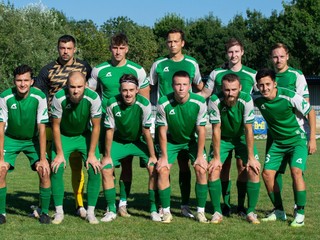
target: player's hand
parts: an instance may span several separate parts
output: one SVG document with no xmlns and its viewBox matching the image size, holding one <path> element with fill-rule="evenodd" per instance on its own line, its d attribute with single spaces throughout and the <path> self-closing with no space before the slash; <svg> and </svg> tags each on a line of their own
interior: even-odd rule
<svg viewBox="0 0 320 240">
<path fill-rule="evenodd" d="M 316 140 L 314 139 L 310 139 L 308 143 L 308 154 L 309 154 L 311 155 L 317 151 L 317 147 Z"/>
<path fill-rule="evenodd" d="M 156 165 L 158 161 L 156 157 L 150 157 L 148 163 L 147 162 L 147 167 L 154 166 Z"/>
<path fill-rule="evenodd" d="M 250 160 L 249 158 L 246 166 L 247 171 L 249 171 L 249 168 L 253 170 L 256 175 L 259 175 L 260 174 L 261 166 L 260 162 L 255 158 L 254 158 Z"/>
<path fill-rule="evenodd" d="M 210 175 L 215 169 L 219 169 L 221 172 L 222 166 L 222 161 L 221 163 L 220 159 L 217 159 L 213 158 L 208 164 L 208 171 Z"/>
<path fill-rule="evenodd" d="M 43 159 L 45 160 L 41 160 L 37 162 L 36 167 L 37 173 L 38 171 L 41 175 L 43 177 L 50 174 L 50 166 L 47 160 L 48 159 Z"/>
<path fill-rule="evenodd" d="M 53 161 L 51 163 L 51 168 L 52 172 L 57 173 L 58 170 L 61 164 L 63 164 L 63 167 L 66 168 L 66 161 L 63 155 L 57 155 Z"/>
<path fill-rule="evenodd" d="M 208 167 L 208 163 L 204 156 L 200 156 L 202 157 L 198 157 L 194 163 L 193 166 L 194 167 L 197 165 L 201 167 L 202 168 L 207 171 Z"/>
<path fill-rule="evenodd" d="M 100 166 L 101 164 L 101 168 L 102 170 L 105 166 L 110 165 L 113 167 L 113 162 L 111 158 L 112 157 L 108 157 L 104 156 L 101 161 Z"/>
<path fill-rule="evenodd" d="M 91 165 L 93 169 L 95 174 L 99 173 L 101 169 L 101 165 L 99 160 L 98 162 L 98 159 L 94 156 L 88 156 L 86 163 L 86 167 L 87 171 L 89 169 L 89 165 Z"/>
<path fill-rule="evenodd" d="M 168 159 L 164 157 L 160 157 L 160 158 L 157 163 L 157 167 L 156 168 L 158 172 L 161 168 L 165 167 L 169 169 L 170 171 L 170 164 L 168 163 Z"/>
<path fill-rule="evenodd" d="M 3 161 L 4 160 L 0 161 L 0 175 L 1 177 L 2 169 L 6 169 L 4 170 L 8 171 L 10 167 L 9 163 L 5 162 Z"/>
</svg>

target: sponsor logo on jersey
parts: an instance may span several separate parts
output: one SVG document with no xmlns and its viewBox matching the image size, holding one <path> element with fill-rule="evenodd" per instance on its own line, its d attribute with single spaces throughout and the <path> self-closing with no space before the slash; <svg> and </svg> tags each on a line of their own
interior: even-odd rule
<svg viewBox="0 0 320 240">
<path fill-rule="evenodd" d="M 173 108 L 171 111 L 170 109 L 169 115 L 175 115 L 175 112 Z"/>
<path fill-rule="evenodd" d="M 106 77 L 112 77 L 112 73 L 110 72 L 109 71 L 106 75 Z"/>
<path fill-rule="evenodd" d="M 117 117 L 121 117 L 121 112 L 118 112 L 114 115 Z"/>
<path fill-rule="evenodd" d="M 261 109 L 266 109 L 264 104 L 262 104 L 261 107 Z"/>
<path fill-rule="evenodd" d="M 296 161 L 296 163 L 302 164 L 302 158 L 298 158 Z"/>
<path fill-rule="evenodd" d="M 163 70 L 163 72 L 169 72 L 169 67 L 167 65 Z"/>
<path fill-rule="evenodd" d="M 15 103 L 11 105 L 10 109 L 17 109 L 17 107 L 16 103 Z"/>
</svg>

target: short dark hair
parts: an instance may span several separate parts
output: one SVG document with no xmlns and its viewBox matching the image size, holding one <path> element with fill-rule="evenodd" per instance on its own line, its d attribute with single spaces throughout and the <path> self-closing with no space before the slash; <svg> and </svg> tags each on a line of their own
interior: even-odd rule
<svg viewBox="0 0 320 240">
<path fill-rule="evenodd" d="M 167 33 L 167 37 L 168 39 L 169 34 L 176 33 L 180 33 L 181 36 L 181 40 L 184 41 L 185 41 L 185 34 L 183 30 L 182 29 L 174 28 L 172 29 L 170 29 Z"/>
<path fill-rule="evenodd" d="M 61 42 L 65 43 L 69 42 L 73 42 L 74 46 L 76 46 L 76 41 L 74 37 L 70 35 L 65 35 L 61 36 L 58 40 L 58 47 L 60 43 Z"/>
<path fill-rule="evenodd" d="M 276 49 L 279 48 L 283 48 L 287 54 L 289 53 L 289 49 L 288 48 L 285 44 L 281 43 L 277 43 L 273 45 L 271 49 L 271 52 Z"/>
<path fill-rule="evenodd" d="M 21 65 L 15 68 L 13 72 L 13 76 L 25 74 L 25 73 L 30 72 L 30 75 L 32 79 L 33 77 L 33 71 L 31 67 L 25 64 Z"/>
<path fill-rule="evenodd" d="M 110 46 L 116 45 L 120 46 L 118 45 L 128 45 L 128 39 L 126 35 L 127 34 L 122 33 L 118 33 L 114 35 L 113 35 L 110 40 Z"/>
<path fill-rule="evenodd" d="M 180 71 L 175 72 L 172 78 L 172 85 L 174 82 L 175 77 L 186 77 L 190 79 L 190 76 L 188 72 L 182 70 Z"/>
<path fill-rule="evenodd" d="M 238 81 L 240 84 L 240 80 L 239 76 L 233 73 L 231 73 L 224 75 L 222 78 L 222 82 L 225 81 L 229 82 L 233 82 Z"/>
<path fill-rule="evenodd" d="M 132 83 L 136 85 L 138 88 L 139 84 L 137 77 L 131 74 L 124 74 L 120 77 L 119 82 L 121 86 L 121 83 L 127 82 L 128 83 Z"/>
<path fill-rule="evenodd" d="M 230 38 L 232 39 L 229 39 L 225 46 L 226 47 L 226 51 L 228 51 L 228 49 L 234 46 L 239 45 L 241 48 L 242 51 L 244 48 L 244 47 L 241 41 L 235 38 Z"/>
<path fill-rule="evenodd" d="M 273 81 L 275 82 L 276 74 L 274 70 L 272 69 L 265 68 L 258 70 L 258 71 L 256 75 L 256 79 L 257 83 L 258 83 L 260 79 L 266 77 L 270 77 L 272 80 Z"/>
</svg>

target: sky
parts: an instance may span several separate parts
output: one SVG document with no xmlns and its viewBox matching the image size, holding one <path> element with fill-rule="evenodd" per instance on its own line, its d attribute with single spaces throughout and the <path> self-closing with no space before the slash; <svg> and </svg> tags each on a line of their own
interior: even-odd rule
<svg viewBox="0 0 320 240">
<path fill-rule="evenodd" d="M 31 4 L 41 4 L 47 8 L 54 8 L 62 12 L 70 19 L 78 20 L 91 19 L 96 25 L 101 26 L 106 21 L 111 18 L 115 18 L 119 16 L 126 16 L 135 22 L 139 25 L 153 27 L 155 23 L 161 19 L 166 15 L 170 13 L 174 13 L 182 18 L 186 20 L 196 20 L 207 16 L 210 14 L 220 19 L 225 26 L 235 15 L 240 14 L 246 17 L 246 11 L 247 9 L 260 11 L 265 17 L 269 17 L 274 9 L 279 13 L 283 10 L 282 3 L 283 0 L 201 0 L 140 0 L 55 0 L 1 0 L 6 3 L 9 2 L 17 8 L 22 8 Z"/>
</svg>

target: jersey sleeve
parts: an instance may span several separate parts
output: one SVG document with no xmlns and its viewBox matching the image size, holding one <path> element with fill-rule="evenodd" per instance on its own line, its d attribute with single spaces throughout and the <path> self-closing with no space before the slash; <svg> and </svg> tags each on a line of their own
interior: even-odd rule
<svg viewBox="0 0 320 240">
<path fill-rule="evenodd" d="M 8 116 L 8 111 L 5 99 L 2 97 L 0 97 L 0 122 L 7 122 Z"/>
<path fill-rule="evenodd" d="M 200 66 L 196 63 L 194 64 L 195 68 L 195 75 L 193 79 L 193 83 L 196 85 L 199 85 L 201 83 L 202 79 L 199 67 Z"/>
<path fill-rule="evenodd" d="M 158 81 L 158 76 L 156 70 L 157 66 L 157 62 L 154 62 L 152 65 L 151 69 L 150 70 L 149 81 L 150 85 L 156 85 Z"/>
<path fill-rule="evenodd" d="M 201 102 L 199 105 L 200 108 L 199 111 L 196 125 L 199 126 L 205 126 L 207 122 L 207 107 L 205 102 Z"/>
<path fill-rule="evenodd" d="M 110 106 L 109 103 L 106 109 L 106 115 L 104 121 L 104 126 L 107 128 L 113 128 L 111 129 L 115 128 L 115 122 L 113 113 L 112 108 L 113 108 L 111 104 Z"/>
<path fill-rule="evenodd" d="M 91 118 L 97 118 L 101 117 L 102 112 L 101 101 L 100 97 L 97 95 L 98 96 L 94 99 L 93 100 L 91 104 L 91 110 L 90 108 L 91 114 Z"/>
<path fill-rule="evenodd" d="M 56 98 L 56 96 L 54 96 L 51 104 L 51 117 L 56 118 L 61 118 L 62 116 L 63 111 L 62 109 L 61 100 Z"/>
<path fill-rule="evenodd" d="M 296 110 L 301 113 L 305 116 L 311 111 L 311 107 L 310 103 L 307 102 L 301 95 L 297 94 L 295 94 L 291 99 L 290 97 L 291 103 Z"/>
<path fill-rule="evenodd" d="M 215 83 L 216 73 L 214 69 L 210 74 L 206 83 L 205 88 L 209 89 L 209 90 L 213 91 L 213 90 L 215 86 Z"/>
<path fill-rule="evenodd" d="M 157 107 L 156 124 L 156 125 L 161 126 L 167 126 L 168 124 L 167 125 L 166 114 L 164 108 L 164 104 L 158 104 Z"/>
<path fill-rule="evenodd" d="M 220 111 L 218 107 L 219 101 L 219 99 L 214 98 L 211 98 L 208 103 L 208 108 L 209 122 L 212 124 L 216 124 L 221 122 Z"/>
<path fill-rule="evenodd" d="M 301 96 L 305 98 L 309 98 L 309 92 L 307 82 L 305 76 L 302 74 L 297 73 L 296 86 L 296 92 Z"/>
<path fill-rule="evenodd" d="M 149 104 L 147 106 L 143 107 L 143 116 L 142 123 L 143 127 L 150 128 L 152 124 L 152 109 L 150 101 Z"/>
<path fill-rule="evenodd" d="M 49 122 L 48 115 L 48 111 L 46 98 L 41 98 L 40 100 L 39 98 L 39 103 L 37 113 L 37 123 L 40 124 L 40 123 L 42 124 L 47 123 Z"/>
<path fill-rule="evenodd" d="M 144 68 L 140 68 L 142 69 L 137 70 L 137 74 L 139 83 L 139 88 L 141 89 L 145 88 L 149 86 L 149 79 L 147 77 L 146 70 L 145 72 Z"/>
<path fill-rule="evenodd" d="M 243 118 L 244 125 L 245 124 L 252 124 L 254 121 L 254 106 L 252 98 L 250 96 L 250 101 L 246 102 L 245 103 Z"/>
<path fill-rule="evenodd" d="M 88 83 L 89 88 L 93 89 L 94 90 L 98 89 L 97 88 L 98 82 L 98 77 L 99 69 L 95 67 L 94 67 L 91 72 L 91 77 L 89 78 L 87 83 Z"/>
</svg>

